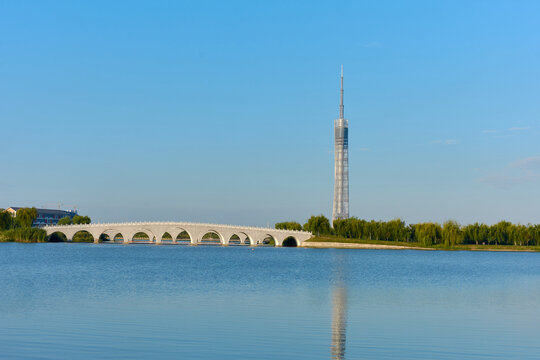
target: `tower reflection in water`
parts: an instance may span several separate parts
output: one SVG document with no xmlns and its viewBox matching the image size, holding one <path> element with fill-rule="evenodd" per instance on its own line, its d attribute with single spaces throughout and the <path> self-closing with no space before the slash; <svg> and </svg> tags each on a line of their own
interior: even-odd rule
<svg viewBox="0 0 540 360">
<path fill-rule="evenodd" d="M 347 261 L 346 254 L 340 250 L 334 257 L 333 291 L 333 303 L 332 328 L 331 359 L 337 359 L 341 360 L 345 359 L 346 345 L 347 308 L 347 294 L 346 273 Z"/>
</svg>

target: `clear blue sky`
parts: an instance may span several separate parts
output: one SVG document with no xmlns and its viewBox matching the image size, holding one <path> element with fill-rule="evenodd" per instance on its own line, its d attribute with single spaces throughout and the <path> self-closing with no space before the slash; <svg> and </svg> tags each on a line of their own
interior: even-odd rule
<svg viewBox="0 0 540 360">
<path fill-rule="evenodd" d="M 333 121 L 338 115 L 340 63 L 345 68 L 345 113 L 350 125 L 350 214 L 355 217 L 388 220 L 399 216 L 407 222 L 456 220 L 463 223 L 478 221 L 491 223 L 504 219 L 524 223 L 540 223 L 540 1 L 352 1 L 348 2 L 286 1 L 12 1 L 0 1 L 0 207 L 72 204 L 95 221 L 178 220 L 261 225 L 286 220 L 304 221 L 312 214 L 331 216 L 333 185 Z"/>
</svg>

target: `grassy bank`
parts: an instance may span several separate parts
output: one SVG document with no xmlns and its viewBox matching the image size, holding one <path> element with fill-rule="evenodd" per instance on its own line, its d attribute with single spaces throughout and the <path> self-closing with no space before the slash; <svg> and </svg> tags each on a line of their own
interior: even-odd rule
<svg viewBox="0 0 540 360">
<path fill-rule="evenodd" d="M 30 243 L 47 242 L 48 238 L 45 230 L 37 228 L 15 228 L 7 230 L 0 231 L 0 242 L 19 242 Z"/>
<path fill-rule="evenodd" d="M 438 250 L 459 251 L 467 250 L 470 251 L 482 251 L 480 250 L 489 251 L 540 251 L 540 246 L 526 246 L 504 245 L 485 245 L 465 244 L 455 245 L 450 247 L 443 244 L 431 245 L 429 246 L 423 245 L 417 242 L 391 241 L 360 239 L 353 239 L 330 235 L 325 235 L 323 236 L 316 236 L 307 241 L 310 242 L 340 243 L 357 244 L 389 245 L 394 246 L 402 246 L 412 248 L 429 248 Z"/>
</svg>

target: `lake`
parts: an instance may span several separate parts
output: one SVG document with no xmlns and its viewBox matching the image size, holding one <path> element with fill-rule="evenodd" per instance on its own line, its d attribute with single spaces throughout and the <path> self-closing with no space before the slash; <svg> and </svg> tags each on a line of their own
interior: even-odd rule
<svg viewBox="0 0 540 360">
<path fill-rule="evenodd" d="M 458 252 L 399 250 L 355 250 L 249 247 L 95 244 L 29 244 L 1 243 L 0 250 L 0 358 L 11 359 L 378 359 L 539 359 L 540 352 L 540 253 L 492 252 Z"/>
</svg>

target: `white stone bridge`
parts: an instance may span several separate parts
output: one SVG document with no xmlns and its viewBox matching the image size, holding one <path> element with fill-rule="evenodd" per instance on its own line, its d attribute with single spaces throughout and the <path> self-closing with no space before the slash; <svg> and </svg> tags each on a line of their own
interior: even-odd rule
<svg viewBox="0 0 540 360">
<path fill-rule="evenodd" d="M 112 241 L 120 240 L 124 243 L 140 242 L 140 233 L 147 234 L 146 242 L 158 244 L 187 242 L 193 245 L 208 242 L 209 234 L 216 234 L 212 236 L 223 245 L 228 245 L 234 243 L 254 246 L 264 244 L 273 241 L 276 246 L 302 246 L 303 242 L 312 237 L 310 232 L 253 227 L 197 223 L 175 222 L 132 222 L 128 223 L 101 223 L 53 226 L 47 226 L 43 227 L 49 237 L 56 232 L 65 235 L 68 241 L 72 241 L 75 234 L 81 232 L 87 232 L 92 235 L 95 244 L 105 237 Z"/>
</svg>

